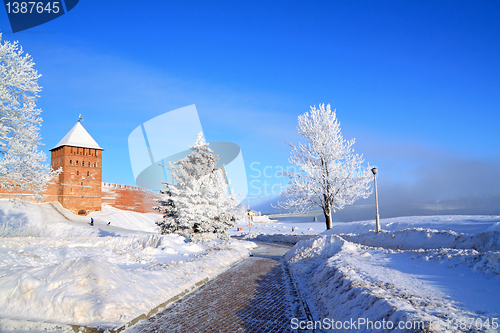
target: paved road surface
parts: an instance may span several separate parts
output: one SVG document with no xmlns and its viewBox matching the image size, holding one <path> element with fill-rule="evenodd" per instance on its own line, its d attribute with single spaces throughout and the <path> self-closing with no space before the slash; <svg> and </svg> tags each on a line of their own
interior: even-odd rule
<svg viewBox="0 0 500 333">
<path fill-rule="evenodd" d="M 306 320 L 306 316 L 287 270 L 282 263 L 282 257 L 290 247 L 258 243 L 260 248 L 252 250 L 253 255 L 225 272 L 155 316 L 132 327 L 127 332 L 139 332 L 143 333 L 160 332 L 250 332 L 255 333 L 266 332 L 298 332 L 291 329 L 291 319 L 295 317 L 301 320 Z"/>
</svg>

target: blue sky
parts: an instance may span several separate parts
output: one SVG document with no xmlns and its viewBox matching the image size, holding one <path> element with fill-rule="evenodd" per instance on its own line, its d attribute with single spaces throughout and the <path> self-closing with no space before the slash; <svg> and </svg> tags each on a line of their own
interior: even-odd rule
<svg viewBox="0 0 500 333">
<path fill-rule="evenodd" d="M 112 2 L 81 0 L 73 10 L 55 20 L 13 35 L 4 10 L 0 10 L 0 29 L 5 40 L 17 40 L 34 59 L 43 89 L 38 103 L 44 120 L 41 132 L 46 153 L 72 128 L 81 113 L 84 126 L 104 150 L 103 181 L 135 185 L 128 154 L 127 139 L 132 130 L 146 121 L 165 112 L 192 104 L 196 105 L 207 140 L 233 142 L 241 147 L 250 188 L 251 202 L 265 209 L 271 193 L 256 189 L 287 182 L 275 176 L 265 177 L 261 172 L 287 167 L 290 150 L 284 140 L 297 143 L 300 139 L 296 133 L 297 117 L 320 103 L 329 103 L 336 109 L 345 139 L 356 138 L 355 151 L 364 155 L 366 162 L 379 168 L 379 197 L 382 217 L 402 215 L 443 213 L 500 214 L 500 135 L 497 128 L 500 122 L 500 3 L 496 1 L 255 1 L 212 2 L 182 1 L 128 1 Z M 346 220 L 371 217 L 373 210 L 351 209 L 337 216 Z M 374 196 L 357 204 L 371 205 Z"/>
</svg>

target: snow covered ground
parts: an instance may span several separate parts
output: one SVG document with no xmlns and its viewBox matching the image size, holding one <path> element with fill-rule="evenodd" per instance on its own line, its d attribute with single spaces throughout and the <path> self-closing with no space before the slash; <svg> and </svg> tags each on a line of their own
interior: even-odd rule
<svg viewBox="0 0 500 333">
<path fill-rule="evenodd" d="M 382 233 L 373 233 L 374 221 L 335 223 L 333 229 L 325 231 L 324 222 L 293 222 L 279 223 L 263 219 L 249 227 L 243 220 L 230 233 L 250 239 L 298 244 L 285 257 L 316 322 L 291 322 L 298 328 L 313 325 L 326 331 L 334 326 L 337 331 L 411 332 L 422 323 L 432 332 L 500 331 L 500 216 L 430 216 L 382 219 Z M 0 332 L 73 331 L 70 325 L 97 326 L 107 328 L 119 327 L 205 279 L 216 275 L 232 264 L 247 256 L 251 242 L 215 242 L 200 244 L 185 243 L 184 238 L 175 235 L 161 236 L 155 233 L 154 221 L 159 215 L 129 212 L 105 206 L 103 210 L 84 218 L 74 215 L 57 204 L 32 204 L 16 207 L 9 201 L 0 201 Z M 90 217 L 94 218 L 96 226 L 89 226 Z"/>
<path fill-rule="evenodd" d="M 95 212 L 86 217 L 77 216 L 66 210 L 57 203 L 15 205 L 8 200 L 0 200 L 0 332 L 21 331 L 37 332 L 46 330 L 73 331 L 71 325 L 76 325 L 106 328 L 118 328 L 207 278 L 211 278 L 249 254 L 247 247 L 251 247 L 253 243 L 237 241 L 203 243 L 199 244 L 186 243 L 184 238 L 176 235 L 158 235 L 155 231 L 155 221 L 160 215 L 124 211 L 107 206 L 100 212 Z M 90 227 L 91 216 L 96 223 Z"/>
<path fill-rule="evenodd" d="M 310 327 L 314 324 L 324 330 L 334 328 L 340 332 L 362 331 L 367 332 L 411 332 L 415 331 L 446 332 L 498 332 L 500 324 L 500 216 L 430 216 L 394 218 L 381 220 L 383 232 L 377 235 L 374 231 L 374 221 L 335 223 L 332 229 L 315 238 L 299 242 L 286 256 L 316 322 L 295 322 L 295 327 Z M 266 236 L 262 235 L 255 240 L 264 240 Z"/>
<path fill-rule="evenodd" d="M 249 226 L 245 219 L 238 221 L 236 227 L 230 230 L 229 234 L 233 236 L 243 236 L 244 239 L 269 242 L 275 242 L 293 245 L 298 241 L 310 238 L 319 234 L 325 230 L 325 222 L 287 222 L 267 221 L 267 219 L 263 217 L 254 217 L 254 222 Z"/>
</svg>

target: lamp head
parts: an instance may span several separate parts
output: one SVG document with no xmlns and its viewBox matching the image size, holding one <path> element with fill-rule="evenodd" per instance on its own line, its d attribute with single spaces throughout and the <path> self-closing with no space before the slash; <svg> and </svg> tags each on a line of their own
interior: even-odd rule
<svg viewBox="0 0 500 333">
<path fill-rule="evenodd" d="M 374 175 L 377 174 L 378 169 L 375 167 L 374 166 L 371 170 Z"/>
</svg>

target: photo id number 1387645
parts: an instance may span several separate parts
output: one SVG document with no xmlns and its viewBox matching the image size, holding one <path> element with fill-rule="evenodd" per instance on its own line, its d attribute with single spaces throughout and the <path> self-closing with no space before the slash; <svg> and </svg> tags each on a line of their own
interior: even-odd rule
<svg viewBox="0 0 500 333">
<path fill-rule="evenodd" d="M 46 13 L 52 13 L 57 14 L 60 10 L 60 2 L 47 2 L 46 4 L 42 2 L 8 2 L 4 4 L 6 5 L 7 13 L 19 14 L 18 13 L 24 14 L 29 13 L 37 13 L 41 14 L 45 12 Z"/>
</svg>

